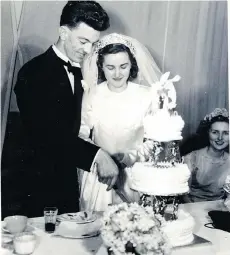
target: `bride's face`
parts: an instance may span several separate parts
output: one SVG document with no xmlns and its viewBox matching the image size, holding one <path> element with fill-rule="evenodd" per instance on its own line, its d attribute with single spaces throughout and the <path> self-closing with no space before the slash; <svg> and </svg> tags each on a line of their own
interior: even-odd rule
<svg viewBox="0 0 230 255">
<path fill-rule="evenodd" d="M 209 139 L 210 145 L 213 149 L 218 150 L 222 150 L 226 148 L 229 144 L 229 124 L 226 122 L 220 121 L 218 122 L 214 122 L 211 126 L 209 132 Z"/>
<path fill-rule="evenodd" d="M 124 90 L 127 86 L 127 81 L 130 75 L 131 63 L 127 52 L 121 52 L 113 54 L 108 54 L 104 56 L 104 60 L 102 69 L 103 69 L 105 77 L 108 83 L 109 88 L 114 91 L 120 92 Z"/>
</svg>

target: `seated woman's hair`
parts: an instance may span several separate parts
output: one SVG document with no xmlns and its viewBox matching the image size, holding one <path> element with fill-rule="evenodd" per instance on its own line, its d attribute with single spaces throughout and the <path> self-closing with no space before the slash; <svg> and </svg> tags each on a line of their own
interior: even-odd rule
<svg viewBox="0 0 230 255">
<path fill-rule="evenodd" d="M 208 132 L 212 124 L 216 122 L 225 122 L 229 123 L 229 115 L 226 109 L 225 108 L 219 109 L 221 108 L 216 108 L 214 111 L 209 114 L 208 113 L 200 123 L 197 129 L 196 133 L 199 135 L 206 136 L 208 140 Z"/>
<path fill-rule="evenodd" d="M 200 121 L 200 123 L 196 131 L 196 134 L 194 134 L 190 137 L 181 143 L 180 148 L 180 152 L 182 157 L 183 156 L 191 152 L 191 151 L 200 149 L 205 147 L 209 145 L 209 135 L 208 133 L 210 129 L 212 124 L 216 122 L 225 122 L 229 123 L 229 115 L 226 109 L 223 109 L 217 108 L 211 113 L 206 115 L 204 119 Z M 229 151 L 228 147 L 224 150 Z"/>
<path fill-rule="evenodd" d="M 97 65 L 98 67 L 98 83 L 100 83 L 106 80 L 105 76 L 104 75 L 103 68 L 102 70 L 104 60 L 104 56 L 108 54 L 114 54 L 122 52 L 127 52 L 128 55 L 131 63 L 131 66 L 129 78 L 128 80 L 132 81 L 133 80 L 137 77 L 138 71 L 139 70 L 138 67 L 136 60 L 132 54 L 129 48 L 123 44 L 110 44 L 99 50 L 98 55 Z"/>
<path fill-rule="evenodd" d="M 109 18 L 106 12 L 101 6 L 100 4 L 94 1 L 68 1 L 68 2 L 64 7 L 61 15 L 60 22 L 60 26 L 64 26 L 65 25 L 69 27 L 71 30 L 71 28 L 75 28 L 80 24 L 78 23 L 82 22 L 86 24 L 94 29 L 98 31 L 105 31 L 110 25 Z"/>
</svg>

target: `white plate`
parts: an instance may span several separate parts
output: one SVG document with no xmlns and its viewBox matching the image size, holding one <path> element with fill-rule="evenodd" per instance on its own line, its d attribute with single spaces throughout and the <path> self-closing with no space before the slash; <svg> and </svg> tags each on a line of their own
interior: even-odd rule
<svg viewBox="0 0 230 255">
<path fill-rule="evenodd" d="M 82 239 L 98 236 L 100 233 L 100 231 L 98 231 L 84 235 L 79 235 L 81 236 L 76 235 L 66 234 L 59 233 L 57 234 L 53 234 L 53 236 L 58 236 L 66 238 L 75 239 Z"/>
<path fill-rule="evenodd" d="M 13 236 L 9 235 L 2 235 L 1 239 L 2 237 L 2 242 L 6 244 L 12 242 L 13 240 Z"/>
<path fill-rule="evenodd" d="M 24 231 L 22 232 L 30 232 L 34 230 L 34 227 L 30 226 L 32 225 L 27 225 Z M 10 231 L 5 228 L 5 222 L 2 222 L 2 231 L 6 233 L 10 233 L 11 235 Z"/>
<path fill-rule="evenodd" d="M 97 218 L 96 214 L 94 212 L 91 217 L 88 217 L 89 213 L 85 211 L 80 211 L 82 212 L 73 213 L 69 213 L 63 214 L 59 216 L 58 215 L 58 220 L 61 221 L 69 221 L 79 223 L 77 224 L 82 224 L 94 222 Z"/>
</svg>

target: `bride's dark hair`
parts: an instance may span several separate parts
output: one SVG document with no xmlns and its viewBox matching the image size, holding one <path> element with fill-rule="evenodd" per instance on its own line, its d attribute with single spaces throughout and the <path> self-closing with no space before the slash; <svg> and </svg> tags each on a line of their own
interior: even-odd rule
<svg viewBox="0 0 230 255">
<path fill-rule="evenodd" d="M 98 84 L 106 80 L 103 69 L 102 70 L 104 60 L 104 56 L 108 54 L 116 54 L 122 52 L 127 52 L 128 55 L 131 63 L 131 66 L 129 78 L 128 80 L 133 80 L 137 77 L 138 71 L 139 70 L 138 67 L 136 60 L 132 54 L 129 48 L 123 44 L 119 44 L 115 43 L 117 44 L 110 44 L 99 50 L 98 55 L 97 65 L 98 67 Z"/>
</svg>

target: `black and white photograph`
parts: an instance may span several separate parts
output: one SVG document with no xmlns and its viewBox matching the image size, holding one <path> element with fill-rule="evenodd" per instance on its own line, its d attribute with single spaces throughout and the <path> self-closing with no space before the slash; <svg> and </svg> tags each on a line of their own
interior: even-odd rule
<svg viewBox="0 0 230 255">
<path fill-rule="evenodd" d="M 172 0 L 144 1 L 62 1 L 2 0 L 1 5 L 1 237 L 0 253 L 4 255 L 129 255 L 230 255 L 230 180 L 229 123 L 228 46 L 228 1 L 176 1 Z"/>
</svg>

